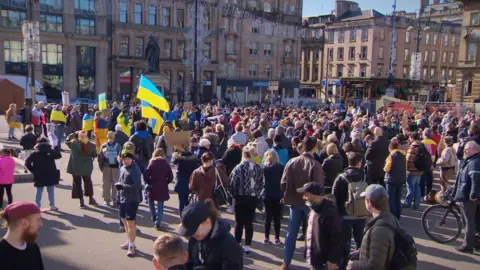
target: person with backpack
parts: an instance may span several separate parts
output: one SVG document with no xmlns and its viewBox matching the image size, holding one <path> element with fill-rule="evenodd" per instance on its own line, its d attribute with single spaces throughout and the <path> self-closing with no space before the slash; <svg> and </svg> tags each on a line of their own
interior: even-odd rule
<svg viewBox="0 0 480 270">
<path fill-rule="evenodd" d="M 386 190 L 382 185 L 374 184 L 367 187 L 365 191 L 361 193 L 361 197 L 365 198 L 366 208 L 374 217 L 367 223 L 363 238 L 358 261 L 351 261 L 348 263 L 347 270 L 395 269 L 416 269 L 416 254 L 415 243 L 412 237 L 404 232 L 400 227 L 398 220 L 389 212 L 388 200 L 388 194 Z"/>
<path fill-rule="evenodd" d="M 361 191 L 365 190 L 368 184 L 366 183 L 364 171 L 362 167 L 362 161 L 363 157 L 361 153 L 355 152 L 349 152 L 347 154 L 349 166 L 340 174 L 335 179 L 332 190 L 332 195 L 334 196 L 337 206 L 338 212 L 341 218 L 342 235 L 344 240 L 344 247 L 342 255 L 342 260 L 339 265 L 339 269 L 345 269 L 350 252 L 352 233 L 356 244 L 356 250 L 358 250 L 362 243 L 362 238 L 363 232 L 366 222 L 365 216 L 370 215 L 366 209 L 364 201 L 359 195 L 355 198 L 353 190 L 356 186 Z M 352 209 L 358 209 L 358 211 L 352 211 Z"/>
<path fill-rule="evenodd" d="M 107 141 L 100 148 L 98 160 L 98 164 L 100 169 L 102 173 L 102 196 L 105 202 L 104 204 L 107 206 L 111 206 L 111 201 L 116 199 L 116 190 L 113 185 L 118 181 L 120 172 L 119 165 L 117 158 L 121 153 L 122 149 L 122 146 L 114 141 L 115 139 L 115 133 L 110 130 L 107 134 Z"/>
<path fill-rule="evenodd" d="M 135 133 L 130 137 L 129 141 L 135 145 L 135 160 L 142 173 L 143 174 L 152 156 L 154 146 L 152 137 L 147 130 L 147 125 L 145 121 L 141 120 L 134 123 Z"/>
<path fill-rule="evenodd" d="M 421 194 L 420 181 L 423 174 L 426 169 L 431 167 L 431 162 L 432 162 L 430 154 L 422 142 L 419 141 L 419 134 L 412 132 L 410 135 L 410 140 L 411 144 L 407 152 L 406 161 L 407 159 L 407 193 L 405 201 L 404 208 L 410 208 L 413 200 L 413 209 L 418 210 L 420 206 L 421 200 Z"/>
</svg>

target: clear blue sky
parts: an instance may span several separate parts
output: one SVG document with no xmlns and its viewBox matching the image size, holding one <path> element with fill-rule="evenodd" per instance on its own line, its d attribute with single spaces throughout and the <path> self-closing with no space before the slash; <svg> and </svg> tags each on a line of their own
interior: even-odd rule
<svg viewBox="0 0 480 270">
<path fill-rule="evenodd" d="M 303 16 L 312 16 L 331 13 L 331 11 L 335 9 L 335 0 L 303 0 Z M 393 7 L 394 0 L 355 0 L 359 3 L 361 10 L 374 9 L 384 14 L 390 14 L 393 10 L 392 5 Z M 397 0 L 397 10 L 404 10 L 412 12 L 420 7 L 420 0 Z"/>
</svg>

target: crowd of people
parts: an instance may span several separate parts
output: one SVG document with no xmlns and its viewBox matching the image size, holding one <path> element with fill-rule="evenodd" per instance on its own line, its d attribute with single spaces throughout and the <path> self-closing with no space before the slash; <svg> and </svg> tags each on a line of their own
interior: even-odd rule
<svg viewBox="0 0 480 270">
<path fill-rule="evenodd" d="M 39 226 L 37 219 L 43 191 L 46 186 L 51 211 L 57 210 L 53 189 L 61 177 L 54 160 L 61 157 L 63 140 L 70 151 L 67 173 L 72 175 L 72 199 L 78 199 L 81 208 L 86 208 L 84 198 L 88 196 L 88 204 L 96 206 L 92 181 L 93 164 L 96 158 L 102 174 L 102 196 L 104 205 L 119 208 L 119 230 L 126 233 L 126 242 L 120 246 L 132 257 L 136 254 L 136 214 L 140 203 L 144 200 L 150 209 L 153 226 L 161 232 L 168 229 L 163 222 L 164 203 L 170 199 L 169 184 L 173 182 L 179 203 L 178 208 L 181 221 L 177 234 L 188 238 L 188 250 L 184 251 L 177 235 L 165 234 L 154 242 L 154 265 L 158 269 L 243 269 L 243 256 L 252 256 L 253 223 L 258 216 L 257 208 L 264 212 L 264 244 L 283 246 L 284 252 L 282 270 L 290 267 L 298 240 L 305 240 L 305 257 L 313 269 L 390 269 L 391 264 L 398 263 L 398 237 L 403 208 L 418 210 L 422 201 L 429 204 L 451 189 L 455 200 L 463 204 L 467 224 L 464 243 L 456 249 L 461 252 L 471 252 L 480 247 L 480 204 L 478 198 L 480 190 L 480 118 L 469 111 L 464 115 L 425 109 L 416 113 L 381 110 L 374 115 L 352 107 L 345 110 L 333 108 L 299 108 L 256 106 L 237 107 L 208 104 L 186 110 L 178 103 L 171 112 L 163 114 L 165 121 L 160 132 L 153 130 L 151 120 L 142 118 L 140 106 L 114 103 L 107 113 L 97 108 L 82 110 L 80 106 L 47 106 L 40 103 L 31 108 L 27 105 L 20 110 L 25 133 L 19 141 L 26 154 L 25 166 L 33 175 L 37 191 L 34 206 L 24 202 L 12 203 L 13 170 L 10 151 L 4 149 L 0 158 L 0 200 L 6 190 L 9 204 L 2 213 L 9 229 L 6 237 L 0 243 L 0 254 L 12 254 L 12 249 L 26 243 L 31 256 L 39 247 L 30 247 L 32 238 L 26 238 Z M 172 145 L 167 140 L 168 132 L 190 132 L 189 141 Z M 285 208 L 289 206 L 288 227 L 284 244 L 280 239 L 280 228 Z M 230 224 L 221 217 L 222 206 L 235 217 L 234 234 L 230 234 Z M 434 188 L 434 171 L 440 169 L 439 188 Z M 414 250 L 411 255 L 405 266 L 415 267 Z M 275 239 L 270 242 L 270 232 L 273 221 Z M 352 253 L 351 246 L 352 237 L 356 245 Z M 12 130 L 8 139 L 16 139 Z M 408 238 L 403 230 L 400 236 Z M 171 167 L 176 167 L 175 176 Z M 405 185 L 407 193 L 403 199 Z"/>
</svg>

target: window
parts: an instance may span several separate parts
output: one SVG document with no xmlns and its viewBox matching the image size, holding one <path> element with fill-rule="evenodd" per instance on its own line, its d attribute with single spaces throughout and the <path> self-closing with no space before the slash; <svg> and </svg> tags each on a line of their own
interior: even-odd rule
<svg viewBox="0 0 480 270">
<path fill-rule="evenodd" d="M 328 32 L 328 38 L 327 38 L 329 42 L 333 42 L 334 40 L 334 32 L 335 31 L 331 30 L 329 31 Z"/>
<path fill-rule="evenodd" d="M 431 60 L 432 63 L 436 63 L 436 55 L 437 51 L 432 51 L 432 55 Z"/>
<path fill-rule="evenodd" d="M 178 44 L 177 49 L 178 49 L 177 54 L 178 54 L 178 58 L 183 59 L 187 58 L 186 57 L 186 54 L 185 49 L 186 49 L 185 45 L 185 41 L 183 40 L 178 40 Z"/>
<path fill-rule="evenodd" d="M 50 32 L 62 32 L 63 30 L 63 18 L 62 16 L 48 15 L 41 14 L 40 17 L 40 29 L 41 31 Z"/>
<path fill-rule="evenodd" d="M 41 7 L 42 6 L 47 6 L 46 8 L 48 8 L 48 6 L 54 7 L 58 8 L 62 8 L 63 7 L 62 2 L 62 0 L 40 0 Z M 23 1 L 16 1 L 19 2 L 25 2 Z"/>
<path fill-rule="evenodd" d="M 172 40 L 166 40 L 164 41 L 165 57 L 170 58 L 172 57 Z"/>
<path fill-rule="evenodd" d="M 142 4 L 135 3 L 134 18 L 134 23 L 138 24 L 142 24 Z"/>
<path fill-rule="evenodd" d="M 153 5 L 149 5 L 149 19 L 148 24 L 151 25 L 156 25 L 157 23 L 157 6 Z"/>
<path fill-rule="evenodd" d="M 81 19 L 77 18 L 76 21 L 76 34 L 87 35 L 95 35 L 95 20 L 91 19 Z"/>
<path fill-rule="evenodd" d="M 273 45 L 269 43 L 265 43 L 264 46 L 264 55 L 267 56 L 272 56 L 272 49 Z"/>
<path fill-rule="evenodd" d="M 287 78 L 293 78 L 294 76 L 294 71 L 292 66 L 290 65 L 288 65 L 286 69 L 287 74 Z"/>
<path fill-rule="evenodd" d="M 268 64 L 265 64 L 264 67 L 264 75 L 266 78 L 270 78 L 272 74 L 272 65 Z"/>
<path fill-rule="evenodd" d="M 360 65 L 360 77 L 366 77 L 366 72 L 367 66 L 365 65 Z"/>
<path fill-rule="evenodd" d="M 292 45 L 290 44 L 286 44 L 285 47 L 285 57 L 292 57 Z"/>
<path fill-rule="evenodd" d="M 473 81 L 470 80 L 466 82 L 465 87 L 465 96 L 471 96 L 472 92 L 473 85 Z"/>
<path fill-rule="evenodd" d="M 356 56 L 355 58 L 355 47 L 350 47 L 349 50 L 349 60 L 355 60 Z"/>
<path fill-rule="evenodd" d="M 364 29 L 366 28 L 362 29 L 362 41 L 368 41 L 368 29 Z"/>
<path fill-rule="evenodd" d="M 378 68 L 377 78 L 378 77 L 382 77 L 383 76 L 383 72 L 384 66 L 383 65 L 379 65 Z"/>
<path fill-rule="evenodd" d="M 385 30 L 386 29 L 382 28 L 380 30 L 380 40 L 383 41 L 385 40 Z"/>
<path fill-rule="evenodd" d="M 405 49 L 404 52 L 404 61 L 409 61 L 410 55 L 410 51 L 409 49 Z"/>
<path fill-rule="evenodd" d="M 262 5 L 264 5 L 264 12 L 268 12 L 268 13 L 272 12 L 272 8 L 271 3 L 267 2 L 266 2 Z"/>
<path fill-rule="evenodd" d="M 333 48 L 328 48 L 328 59 L 329 61 L 333 61 Z"/>
<path fill-rule="evenodd" d="M 425 44 L 428 45 L 430 44 L 430 34 L 428 33 L 427 32 L 425 40 Z"/>
<path fill-rule="evenodd" d="M 126 1 L 122 1 L 118 3 L 119 5 L 119 22 L 125 23 L 128 22 L 128 12 L 127 3 Z"/>
<path fill-rule="evenodd" d="M 248 3 L 248 8 L 251 10 L 257 10 L 258 8 L 258 4 L 256 0 L 250 0 L 246 3 Z"/>
<path fill-rule="evenodd" d="M 184 72 L 178 72 L 177 77 L 177 90 L 180 90 L 176 92 L 179 93 L 184 93 L 185 86 L 185 82 L 184 78 L 185 78 Z"/>
<path fill-rule="evenodd" d="M 448 47 L 449 39 L 448 35 L 445 35 L 444 38 L 444 46 L 447 47 Z"/>
<path fill-rule="evenodd" d="M 260 33 L 259 32 L 259 27 L 258 22 L 257 24 L 254 20 L 252 23 L 251 29 L 251 33 L 256 34 Z"/>
<path fill-rule="evenodd" d="M 171 22 L 170 13 L 170 8 L 168 8 L 164 7 L 163 9 L 162 7 L 162 26 L 169 27 L 170 27 L 170 20 Z"/>
<path fill-rule="evenodd" d="M 233 78 L 236 77 L 236 63 L 229 63 L 227 66 L 227 77 Z"/>
<path fill-rule="evenodd" d="M 452 46 L 456 46 L 456 36 L 454 35 L 452 35 L 452 39 L 451 44 Z"/>
<path fill-rule="evenodd" d="M 476 25 L 480 24 L 479 15 L 480 13 L 472 13 L 471 16 L 471 25 Z"/>
<path fill-rule="evenodd" d="M 346 76 L 350 77 L 354 77 L 355 67 L 355 65 L 349 65 L 347 68 L 348 75 Z"/>
<path fill-rule="evenodd" d="M 408 43 L 406 44 L 410 43 L 410 32 L 407 31 L 406 34 L 405 39 L 405 43 Z"/>
<path fill-rule="evenodd" d="M 41 44 L 42 56 L 42 64 L 59 65 L 63 64 L 62 52 L 63 50 L 62 45 L 54 44 Z"/>
<path fill-rule="evenodd" d="M 384 47 L 379 47 L 379 59 L 383 60 L 384 58 Z"/>
<path fill-rule="evenodd" d="M 467 59 L 469 61 L 474 61 L 476 57 L 476 47 L 475 43 L 470 43 L 468 44 Z"/>
<path fill-rule="evenodd" d="M 204 45 L 203 50 L 203 54 L 207 59 L 211 59 L 211 43 L 209 42 L 205 42 Z"/>
<path fill-rule="evenodd" d="M 437 45 L 437 34 L 434 34 L 433 39 L 433 45 Z"/>
<path fill-rule="evenodd" d="M 256 42 L 249 42 L 249 52 L 250 56 L 257 56 L 258 54 L 258 43 Z"/>
<path fill-rule="evenodd" d="M 450 69 L 448 74 L 449 78 L 453 80 L 454 79 L 453 76 L 453 71 L 454 70 Z"/>
<path fill-rule="evenodd" d="M 447 70 L 443 69 L 441 71 L 441 78 L 442 80 L 446 80 L 446 71 Z"/>
<path fill-rule="evenodd" d="M 232 19 L 233 27 L 233 31 L 237 33 L 239 30 L 239 26 L 238 19 Z"/>
<path fill-rule="evenodd" d="M 343 65 L 337 65 L 337 78 L 339 78 L 343 77 Z"/>
<path fill-rule="evenodd" d="M 120 41 L 120 50 L 119 54 L 122 56 L 128 56 L 129 54 L 129 37 L 127 36 L 121 36 Z"/>
<path fill-rule="evenodd" d="M 75 9 L 82 10 L 90 12 L 94 12 L 95 8 L 95 0 L 75 0 Z"/>
<path fill-rule="evenodd" d="M 184 28 L 185 26 L 185 20 L 184 16 L 185 12 L 184 9 L 177 9 L 177 26 L 181 28 Z"/>
<path fill-rule="evenodd" d="M 24 46 L 22 41 L 4 41 L 4 54 L 5 62 L 13 62 L 17 63 L 26 62 L 23 55 Z"/>
<path fill-rule="evenodd" d="M 342 61 L 344 57 L 344 49 L 345 48 L 341 47 L 337 49 L 337 59 L 340 61 Z"/>
<path fill-rule="evenodd" d="M 436 76 L 436 72 L 435 68 L 431 68 L 430 73 L 430 80 L 433 80 Z"/>
<path fill-rule="evenodd" d="M 144 48 L 144 39 L 141 37 L 136 37 L 135 40 L 135 57 L 141 57 L 143 56 Z"/>
<path fill-rule="evenodd" d="M 362 46 L 361 49 L 361 53 L 360 58 L 362 59 L 366 59 L 367 57 L 367 48 L 366 46 Z"/>
<path fill-rule="evenodd" d="M 339 43 L 343 43 L 344 41 L 344 31 L 339 31 L 338 40 Z"/>
<path fill-rule="evenodd" d="M 423 71 L 423 79 L 426 80 L 429 78 L 426 76 L 428 76 L 428 72 L 427 68 L 424 68 Z"/>
<path fill-rule="evenodd" d="M 206 8 L 205 11 L 204 28 L 210 30 L 211 28 L 211 14 L 210 9 Z"/>
<path fill-rule="evenodd" d="M 351 30 L 350 31 L 350 41 L 352 42 L 356 41 L 356 31 L 357 30 L 353 29 Z"/>
<path fill-rule="evenodd" d="M 257 69 L 258 65 L 256 64 L 250 64 L 249 67 L 249 76 L 252 77 L 256 77 L 257 75 Z"/>
<path fill-rule="evenodd" d="M 455 57 L 455 53 L 454 52 L 450 52 L 450 61 L 449 59 L 450 64 L 453 64 L 454 62 Z"/>
<path fill-rule="evenodd" d="M 404 79 L 406 79 L 409 73 L 408 71 L 408 67 L 403 67 L 403 74 L 402 74 Z"/>
<path fill-rule="evenodd" d="M 269 23 L 264 23 L 264 34 L 269 36 L 273 35 L 273 24 Z"/>
<path fill-rule="evenodd" d="M 235 55 L 236 41 L 234 40 L 228 40 L 227 43 L 227 54 L 230 55 Z"/>
<path fill-rule="evenodd" d="M 21 27 L 24 20 L 26 20 L 26 12 L 7 10 L 1 10 L 1 16 L 2 18 L 1 23 L 3 27 L 12 28 L 19 28 Z"/>
<path fill-rule="evenodd" d="M 424 56 L 424 62 L 428 62 L 429 56 L 429 51 L 425 51 Z"/>
</svg>

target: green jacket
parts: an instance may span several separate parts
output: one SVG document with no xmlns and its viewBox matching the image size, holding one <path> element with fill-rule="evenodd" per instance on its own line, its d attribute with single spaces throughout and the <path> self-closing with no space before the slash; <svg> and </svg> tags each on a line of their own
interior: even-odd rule
<svg viewBox="0 0 480 270">
<path fill-rule="evenodd" d="M 97 155 L 96 148 L 95 144 L 89 142 L 89 155 L 85 154 L 82 150 L 81 143 L 78 141 L 74 140 L 67 144 L 71 151 L 68 165 L 67 169 L 67 173 L 71 174 L 75 176 L 88 176 L 92 174 L 93 168 L 93 160 Z"/>
</svg>

